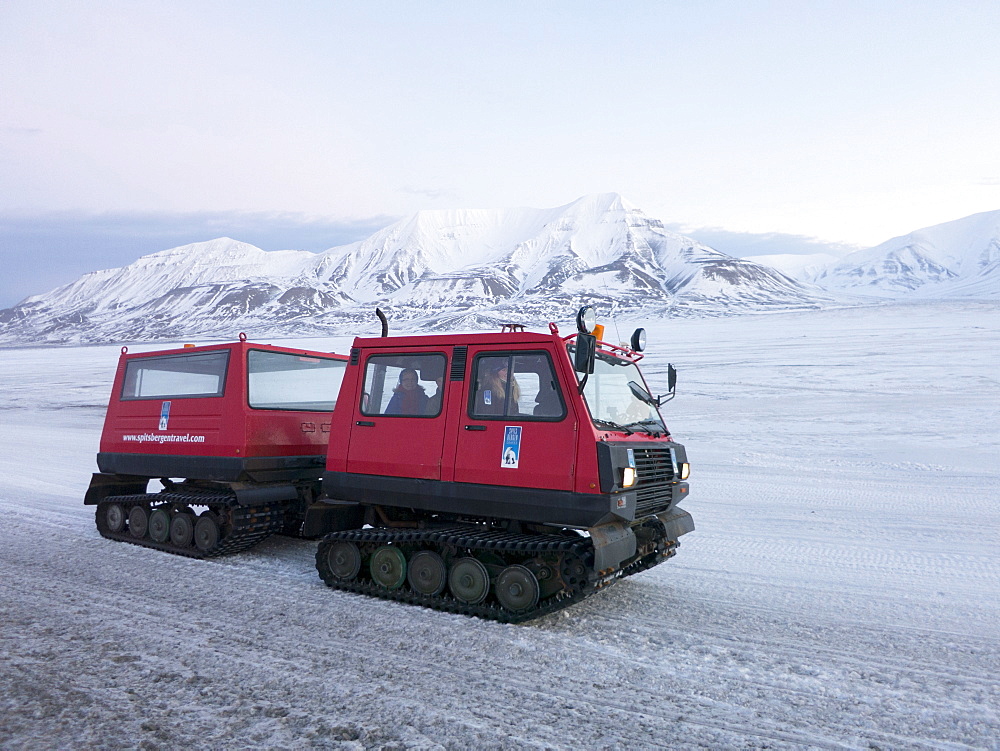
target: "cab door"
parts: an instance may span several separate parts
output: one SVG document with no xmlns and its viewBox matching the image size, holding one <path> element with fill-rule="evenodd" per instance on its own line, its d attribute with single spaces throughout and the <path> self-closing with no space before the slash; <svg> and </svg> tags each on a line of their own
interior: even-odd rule
<svg viewBox="0 0 1000 751">
<path fill-rule="evenodd" d="M 363 474 L 440 480 L 445 430 L 445 420 L 442 409 L 447 361 L 444 353 L 402 348 L 394 351 L 381 351 L 367 355 L 363 363 L 362 388 L 348 449 L 347 472 Z"/>
<path fill-rule="evenodd" d="M 546 349 L 500 349 L 470 348 L 466 395 L 466 403 L 455 428 L 458 432 L 454 462 L 454 481 L 465 483 L 558 490 L 572 490 L 575 467 L 577 420 L 571 401 L 566 399 L 550 354 Z"/>
</svg>

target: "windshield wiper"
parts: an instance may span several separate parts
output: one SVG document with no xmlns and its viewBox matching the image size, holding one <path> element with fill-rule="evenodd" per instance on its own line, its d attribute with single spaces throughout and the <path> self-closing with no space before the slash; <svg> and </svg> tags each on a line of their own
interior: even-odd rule
<svg viewBox="0 0 1000 751">
<path fill-rule="evenodd" d="M 600 426 L 606 426 L 612 429 L 624 432 L 628 435 L 632 435 L 635 431 L 631 430 L 627 426 L 621 425 L 612 421 L 599 418 L 593 418 L 594 423 Z"/>
<path fill-rule="evenodd" d="M 630 427 L 637 426 L 642 428 L 648 435 L 657 435 L 666 431 L 665 430 L 663 425 L 659 420 L 648 418 L 647 419 L 630 423 L 626 427 Z M 656 426 L 658 430 L 650 430 L 648 426 Z"/>
</svg>

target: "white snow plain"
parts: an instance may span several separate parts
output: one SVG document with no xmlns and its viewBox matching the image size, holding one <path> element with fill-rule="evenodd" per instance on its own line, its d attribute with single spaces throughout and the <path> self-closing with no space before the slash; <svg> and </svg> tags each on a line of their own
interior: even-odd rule
<svg viewBox="0 0 1000 751">
<path fill-rule="evenodd" d="M 91 477 L 118 346 L 3 350 L 0 356 L 0 747 L 5 749 L 96 748 L 194 749 L 297 748 L 391 749 L 542 748 L 999 748 L 1000 724 L 1000 303 L 925 303 L 650 324 L 646 376 L 662 392 L 668 360 L 680 369 L 679 396 L 665 408 L 666 422 L 692 458 L 691 497 L 684 504 L 697 523 L 675 558 L 560 613 L 521 625 L 504 625 L 328 590 L 314 571 L 315 543 L 276 536 L 248 552 L 220 560 L 194 561 L 100 538 L 82 498 Z M 299 345 L 346 350 L 348 338 L 299 341 Z"/>
</svg>

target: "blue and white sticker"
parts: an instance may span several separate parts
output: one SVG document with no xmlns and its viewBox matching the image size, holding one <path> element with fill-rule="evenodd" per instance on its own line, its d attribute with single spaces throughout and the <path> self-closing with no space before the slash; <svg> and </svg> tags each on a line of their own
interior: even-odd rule
<svg viewBox="0 0 1000 751">
<path fill-rule="evenodd" d="M 484 404 L 488 406 L 492 404 L 492 391 L 488 389 L 483 391 Z"/>
<path fill-rule="evenodd" d="M 522 430 L 522 426 L 506 426 L 505 429 L 501 463 L 501 468 L 518 468 Z"/>
<path fill-rule="evenodd" d="M 171 402 L 169 401 L 165 401 L 162 403 L 158 430 L 164 431 L 168 429 L 168 425 L 170 412 Z"/>
</svg>

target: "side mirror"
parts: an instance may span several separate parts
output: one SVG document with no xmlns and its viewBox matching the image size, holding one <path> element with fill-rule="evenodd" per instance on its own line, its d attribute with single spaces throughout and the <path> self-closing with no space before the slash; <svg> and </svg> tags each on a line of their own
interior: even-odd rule
<svg viewBox="0 0 1000 751">
<path fill-rule="evenodd" d="M 594 371 L 594 365 L 596 357 L 597 337 L 590 334 L 579 333 L 576 339 L 576 343 L 574 359 L 574 368 L 577 372 L 585 374 L 592 374 Z"/>
<path fill-rule="evenodd" d="M 672 364 L 668 364 L 668 372 L 667 376 L 668 384 L 668 390 L 667 394 L 656 397 L 656 402 L 657 406 L 661 406 L 668 401 L 672 400 L 676 395 L 677 372 Z"/>
</svg>

